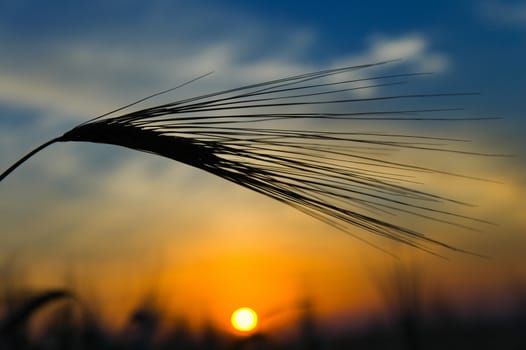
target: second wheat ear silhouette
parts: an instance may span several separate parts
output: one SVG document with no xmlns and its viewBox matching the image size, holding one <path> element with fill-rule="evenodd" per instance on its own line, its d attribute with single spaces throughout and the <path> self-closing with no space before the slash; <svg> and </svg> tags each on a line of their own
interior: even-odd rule
<svg viewBox="0 0 526 350">
<path fill-rule="evenodd" d="M 196 167 L 291 206 L 368 243 L 367 239 L 350 230 L 354 227 L 435 254 L 433 246 L 455 251 L 467 252 L 395 221 L 398 213 L 470 229 L 470 223 L 487 221 L 462 215 L 455 209 L 447 209 L 451 205 L 469 205 L 449 198 L 418 189 L 413 177 L 426 173 L 480 179 L 389 158 L 389 151 L 404 149 L 484 156 L 494 155 L 449 148 L 442 145 L 462 141 L 457 139 L 381 132 L 348 132 L 333 128 L 320 129 L 341 120 L 374 122 L 397 121 L 471 121 L 493 118 L 468 118 L 450 117 L 448 113 L 461 108 L 379 108 L 384 102 L 395 101 L 400 105 L 405 101 L 424 100 L 463 96 L 471 93 L 395 94 L 376 96 L 351 94 L 363 90 L 399 85 L 411 78 L 429 73 L 387 74 L 365 77 L 352 74 L 390 63 L 380 62 L 370 64 L 319 71 L 202 95 L 115 116 L 118 112 L 165 92 L 158 93 L 83 123 L 32 151 L 0 175 L 0 181 L 33 155 L 54 143 L 78 141 L 115 145 L 158 155 Z M 181 87 L 207 75 L 205 75 L 175 87 Z"/>
</svg>

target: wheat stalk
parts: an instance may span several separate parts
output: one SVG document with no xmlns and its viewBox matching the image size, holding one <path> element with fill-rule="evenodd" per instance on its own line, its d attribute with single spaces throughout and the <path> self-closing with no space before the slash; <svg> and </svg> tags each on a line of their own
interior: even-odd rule
<svg viewBox="0 0 526 350">
<path fill-rule="evenodd" d="M 354 72 L 389 63 L 382 62 L 371 64 L 320 71 L 203 95 L 115 116 L 117 112 L 158 94 L 153 95 L 129 105 L 83 123 L 32 151 L 0 175 L 0 181 L 34 154 L 54 143 L 76 141 L 116 145 L 169 158 L 193 166 L 280 201 L 363 240 L 349 229 L 355 227 L 429 252 L 433 245 L 455 250 L 459 249 L 390 220 L 397 213 L 409 214 L 457 226 L 468 227 L 463 221 L 483 221 L 441 209 L 445 203 L 463 204 L 455 200 L 419 190 L 411 182 L 407 174 L 435 173 L 457 176 L 461 175 L 408 163 L 396 162 L 379 153 L 399 149 L 410 149 L 483 155 L 489 155 L 448 149 L 435 143 L 457 141 L 452 139 L 411 135 L 320 130 L 319 124 L 336 120 L 430 120 L 441 121 L 486 119 L 445 117 L 438 113 L 459 110 L 455 108 L 401 109 L 354 111 L 348 106 L 385 101 L 397 101 L 467 95 L 463 93 L 431 94 L 403 94 L 368 97 L 350 97 L 352 91 L 404 83 L 407 78 L 425 73 L 386 74 L 365 78 L 343 79 Z M 297 130 L 289 124 L 302 121 L 314 121 L 317 126 L 314 130 Z M 328 112 L 331 106 L 339 107 L 339 112 Z"/>
</svg>

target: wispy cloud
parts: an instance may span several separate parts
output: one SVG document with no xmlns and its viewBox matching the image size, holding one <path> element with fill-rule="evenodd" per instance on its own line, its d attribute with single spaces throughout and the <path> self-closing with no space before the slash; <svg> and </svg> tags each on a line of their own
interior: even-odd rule
<svg viewBox="0 0 526 350">
<path fill-rule="evenodd" d="M 450 64 L 450 60 L 445 53 L 433 51 L 430 39 L 421 34 L 410 33 L 400 36 L 392 37 L 381 35 L 372 36 L 369 40 L 369 44 L 366 50 L 361 53 L 355 53 L 343 59 L 343 61 L 337 60 L 335 65 L 352 64 L 359 64 L 391 60 L 400 60 L 398 64 L 407 65 L 415 71 L 423 71 L 439 73 L 447 70 Z"/>
<path fill-rule="evenodd" d="M 299 61 L 283 57 L 283 52 L 247 62 L 240 61 L 243 44 L 225 37 L 223 40 L 197 43 L 190 40 L 177 42 L 172 49 L 166 50 L 161 54 L 147 50 L 139 52 L 133 47 L 110 48 L 92 43 L 67 43 L 50 51 L 41 52 L 39 62 L 29 68 L 25 65 L 7 64 L 0 59 L 0 102 L 11 105 L 34 108 L 46 114 L 80 120 L 98 113 L 102 113 L 129 102 L 134 99 L 168 87 L 173 86 L 207 72 L 216 71 L 215 77 L 207 80 L 207 90 L 269 79 L 285 74 L 291 74 L 316 68 L 303 66 Z M 183 91 L 177 91 L 176 94 L 202 90 L 203 86 L 194 84 Z M 301 37 L 292 34 L 289 41 L 293 46 L 295 40 L 304 41 Z"/>
<path fill-rule="evenodd" d="M 367 64 L 372 62 L 395 61 L 387 66 L 381 66 L 361 72 L 353 72 L 354 76 L 360 76 L 365 77 L 365 74 L 378 73 L 379 70 L 398 68 L 404 67 L 411 72 L 444 73 L 451 65 L 451 61 L 445 53 L 433 50 L 431 40 L 421 34 L 410 33 L 394 37 L 382 35 L 376 35 L 369 38 L 367 47 L 360 52 L 355 52 L 347 56 L 337 58 L 333 63 L 334 67 L 342 66 Z M 379 89 L 374 87 L 361 90 L 356 90 L 355 93 L 363 97 L 369 97 L 378 93 Z"/>
<path fill-rule="evenodd" d="M 522 28 L 526 28 L 526 4 L 522 1 L 512 1 L 490 0 L 479 3 L 477 10 L 481 17 L 487 21 L 496 24 Z"/>
</svg>

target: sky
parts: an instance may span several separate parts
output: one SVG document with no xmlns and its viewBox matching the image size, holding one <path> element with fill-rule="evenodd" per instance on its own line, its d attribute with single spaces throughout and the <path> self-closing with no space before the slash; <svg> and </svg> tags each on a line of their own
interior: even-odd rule
<svg viewBox="0 0 526 350">
<path fill-rule="evenodd" d="M 512 157 L 466 157 L 408 154 L 411 160 L 494 180 L 490 183 L 447 178 L 423 178 L 432 189 L 477 205 L 464 214 L 497 223 L 482 227 L 481 232 L 436 228 L 442 241 L 490 256 L 489 260 L 446 251 L 446 260 L 385 241 L 375 242 L 422 271 L 430 290 L 439 290 L 460 308 L 488 297 L 497 305 L 504 294 L 526 279 L 525 260 L 526 242 L 523 198 L 526 194 L 525 119 L 526 4 L 519 1 L 331 1 L 318 2 L 300 1 L 90 1 L 1 1 L 0 7 L 0 168 L 5 169 L 26 152 L 83 121 L 213 70 L 213 75 L 150 102 L 165 102 L 194 95 L 295 74 L 355 64 L 401 58 L 391 66 L 399 72 L 434 72 L 423 84 L 414 86 L 429 91 L 476 91 L 478 96 L 462 100 L 466 115 L 501 119 L 458 125 L 396 125 L 404 131 L 471 139 L 470 150 L 508 155 Z M 228 329 L 229 314 L 238 306 L 252 306 L 269 329 L 284 327 L 294 319 L 299 301 L 309 298 L 326 326 L 342 318 L 357 320 L 387 309 L 377 282 L 398 260 L 286 206 L 198 170 L 161 158 L 101 144 L 55 144 L 22 166 L 0 184 L 0 264 L 18 267 L 18 279 L 42 289 L 67 284 L 91 300 L 98 300 L 110 324 L 123 324 L 127 312 L 146 293 L 154 293 L 169 312 L 189 319 L 194 326 L 209 321 L 221 329 Z M 413 222 L 431 230 L 429 223 Z"/>
</svg>

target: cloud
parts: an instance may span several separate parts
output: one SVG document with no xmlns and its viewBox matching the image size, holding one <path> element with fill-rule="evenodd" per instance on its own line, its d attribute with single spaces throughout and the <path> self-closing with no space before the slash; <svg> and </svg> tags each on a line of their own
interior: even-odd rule
<svg viewBox="0 0 526 350">
<path fill-rule="evenodd" d="M 430 48 L 431 44 L 430 40 L 421 34 L 408 33 L 397 37 L 392 37 L 381 35 L 376 35 L 369 38 L 366 49 L 360 52 L 336 59 L 333 63 L 333 67 L 360 65 L 378 62 L 393 61 L 388 65 L 375 67 L 364 71 L 353 71 L 352 75 L 356 78 L 364 78 L 372 74 L 377 74 L 381 71 L 404 68 L 409 72 L 423 72 L 442 73 L 448 70 L 451 65 L 451 61 L 445 53 L 434 51 Z M 370 87 L 366 89 L 353 91 L 360 97 L 370 97 L 378 93 L 381 88 Z M 370 85 L 368 82 L 363 85 Z"/>
<path fill-rule="evenodd" d="M 409 66 L 413 71 L 423 71 L 439 73 L 446 71 L 450 65 L 450 61 L 445 53 L 430 51 L 430 40 L 423 35 L 419 34 L 406 34 L 398 37 L 390 37 L 377 35 L 370 38 L 368 48 L 362 53 L 358 54 L 354 54 L 336 62 L 335 65 L 356 64 L 363 64 L 373 62 L 379 62 L 393 60 L 401 60 L 398 62 L 394 64 Z"/>
<path fill-rule="evenodd" d="M 222 40 L 198 43 L 190 40 L 173 43 L 173 48 L 166 50 L 161 54 L 154 50 L 149 50 L 150 44 L 144 43 L 145 50 L 138 52 L 135 47 L 124 46 L 112 48 L 99 43 L 63 43 L 49 51 L 39 52 L 39 63 L 29 67 L 25 64 L 17 64 L 16 56 L 10 60 L 16 63 L 0 61 L 0 102 L 11 105 L 33 108 L 54 117 L 82 120 L 128 103 L 132 99 L 141 97 L 188 80 L 207 72 L 216 71 L 215 77 L 207 79 L 207 90 L 269 79 L 282 75 L 290 74 L 316 68 L 306 67 L 285 57 L 283 52 L 247 62 L 240 61 L 238 57 L 243 56 L 244 43 L 226 38 Z M 198 83 L 185 88 L 185 91 L 176 91 L 175 95 L 191 92 L 196 93 L 204 87 Z M 292 35 L 288 40 L 294 47 L 294 41 L 299 41 L 298 45 L 303 46 L 305 39 L 301 36 Z"/>
<path fill-rule="evenodd" d="M 412 34 L 396 38 L 387 38 L 381 37 L 373 39 L 371 47 L 371 51 L 370 55 L 376 60 L 392 60 L 397 59 L 406 60 L 408 64 L 414 67 L 419 71 L 431 71 L 437 73 L 445 71 L 448 67 L 449 61 L 444 53 L 430 52 L 429 48 L 430 44 L 428 39 L 421 35 L 416 35 Z"/>
<path fill-rule="evenodd" d="M 480 3 L 477 10 L 480 16 L 485 20 L 491 23 L 508 26 L 526 28 L 526 3 L 515 1 L 505 1 L 489 0 Z"/>
</svg>

